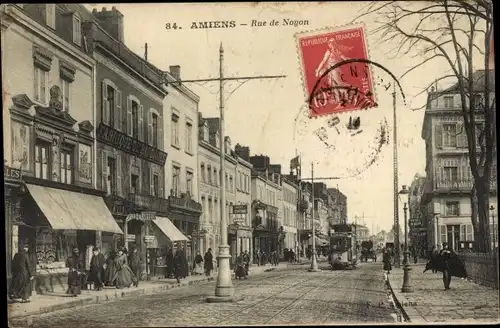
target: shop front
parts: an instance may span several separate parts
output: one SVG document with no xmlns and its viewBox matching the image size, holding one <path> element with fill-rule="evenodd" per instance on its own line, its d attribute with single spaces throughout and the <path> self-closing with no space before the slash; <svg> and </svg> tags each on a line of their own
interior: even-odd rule
<svg viewBox="0 0 500 328">
<path fill-rule="evenodd" d="M 34 288 L 37 293 L 65 291 L 67 287 L 66 285 L 67 269 L 65 264 L 66 260 L 71 254 L 73 247 L 77 247 L 82 255 L 85 265 L 85 269 L 89 271 L 90 258 L 92 247 L 102 245 L 101 232 L 119 235 L 123 233 L 105 204 L 100 191 L 73 186 L 51 181 L 29 177 L 23 177 L 27 192 L 22 198 L 20 204 L 21 212 L 20 219 L 17 225 L 18 241 L 28 244 L 31 261 L 36 273 Z"/>
<path fill-rule="evenodd" d="M 246 218 L 248 214 L 248 208 L 246 204 L 240 204 L 238 205 L 232 205 L 230 215 L 229 222 L 231 222 L 228 226 L 228 243 L 230 247 L 230 253 L 232 257 L 231 263 L 234 263 L 238 255 L 246 251 L 249 253 L 250 258 L 253 258 L 252 243 L 252 228 L 246 224 Z"/>
</svg>

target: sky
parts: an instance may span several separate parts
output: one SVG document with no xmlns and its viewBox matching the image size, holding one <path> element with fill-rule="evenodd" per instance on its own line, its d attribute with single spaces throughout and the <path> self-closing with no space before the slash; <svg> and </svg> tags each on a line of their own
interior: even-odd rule
<svg viewBox="0 0 500 328">
<path fill-rule="evenodd" d="M 125 44 L 137 54 L 144 55 L 144 44 L 148 42 L 148 61 L 166 71 L 170 65 L 180 65 L 182 80 L 213 78 L 219 74 L 219 48 L 222 42 L 224 50 L 224 76 L 239 76 L 286 75 L 286 78 L 251 80 L 243 84 L 231 81 L 225 84 L 225 131 L 234 144 L 249 146 L 252 155 L 266 154 L 273 164 L 281 164 L 283 172 L 288 173 L 290 158 L 301 153 L 303 177 L 311 178 L 313 162 L 315 177 L 342 177 L 337 180 L 321 180 L 331 187 L 338 187 L 348 198 L 348 219 L 353 222 L 355 216 L 365 216 L 365 224 L 389 231 L 393 223 L 393 111 L 392 86 L 387 89 L 383 86 L 392 81 L 384 70 L 371 67 L 378 107 L 362 111 L 340 114 L 339 132 L 329 132 L 328 141 L 335 149 L 327 148 L 313 132 L 326 125 L 328 118 L 309 119 L 304 116 L 306 98 L 295 34 L 325 28 L 337 28 L 350 23 L 366 3 L 362 2 L 292 3 L 156 4 L 106 4 L 86 5 L 89 9 L 115 6 L 124 16 Z M 396 102 L 398 145 L 398 173 L 399 185 L 410 185 L 416 173 L 425 175 L 425 146 L 421 135 L 424 110 L 411 110 L 425 105 L 426 93 L 416 96 L 437 78 L 445 73 L 447 66 L 439 61 L 433 61 L 400 81 L 402 90 L 396 89 Z M 369 59 L 383 65 L 396 76 L 400 75 L 416 61 L 410 57 L 388 58 L 392 44 L 383 42 L 371 32 L 378 26 L 368 17 L 357 21 L 365 25 Z M 199 111 L 206 117 L 219 117 L 218 82 L 185 84 L 200 96 Z M 192 23 L 201 21 L 236 21 L 236 28 L 192 29 Z M 345 127 L 350 116 L 360 116 L 362 133 L 352 136 Z M 373 165 L 367 166 L 378 143 L 382 127 L 389 133 L 389 141 L 378 151 Z M 309 25 L 295 26 L 283 26 L 283 19 L 307 21 Z M 252 20 L 267 21 L 267 26 L 251 27 Z M 175 24 L 183 29 L 166 29 L 166 23 Z M 272 20 L 280 21 L 280 26 L 268 26 Z M 403 218 L 402 208 L 404 199 L 400 199 L 400 218 Z"/>
</svg>

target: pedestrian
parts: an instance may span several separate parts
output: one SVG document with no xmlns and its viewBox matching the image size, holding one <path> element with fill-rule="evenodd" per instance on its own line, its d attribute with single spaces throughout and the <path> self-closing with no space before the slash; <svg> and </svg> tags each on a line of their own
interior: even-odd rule
<svg viewBox="0 0 500 328">
<path fill-rule="evenodd" d="M 133 286 L 138 287 L 140 279 L 141 274 L 142 260 L 137 248 L 133 247 L 130 254 L 129 253 L 128 262 L 130 268 L 134 274 L 135 278 L 135 282 Z"/>
<path fill-rule="evenodd" d="M 117 255 L 115 250 L 111 250 L 106 261 L 106 267 L 104 273 L 104 282 L 105 286 L 114 286 L 115 284 L 114 278 L 116 273 L 116 269 L 114 264 L 115 262 L 116 255 Z"/>
<path fill-rule="evenodd" d="M 278 252 L 276 251 L 275 250 L 273 259 L 274 263 L 274 266 L 278 266 L 279 264 L 280 256 Z"/>
<path fill-rule="evenodd" d="M 136 284 L 136 278 L 133 272 L 127 263 L 127 257 L 125 253 L 125 248 L 118 249 L 118 255 L 115 259 L 114 264 L 116 271 L 113 281 L 115 281 L 116 288 L 119 289 L 126 287 L 129 288 L 132 284 Z"/>
<path fill-rule="evenodd" d="M 384 266 L 383 269 L 387 272 L 385 273 L 390 274 L 391 269 L 392 271 L 391 256 L 391 249 L 385 248 L 384 247 L 383 254 L 383 262 Z"/>
<path fill-rule="evenodd" d="M 106 262 L 103 254 L 101 254 L 98 247 L 93 247 L 93 254 L 90 261 L 90 275 L 89 279 L 93 282 L 94 290 L 101 291 L 103 287 L 104 267 Z"/>
<path fill-rule="evenodd" d="M 262 254 L 261 254 L 260 250 L 257 250 L 256 255 L 256 261 L 258 266 L 262 265 L 261 264 L 261 258 Z"/>
<path fill-rule="evenodd" d="M 171 278 L 174 276 L 175 264 L 173 249 L 171 248 L 167 251 L 166 260 L 167 271 L 166 274 L 166 278 Z"/>
<path fill-rule="evenodd" d="M 247 277 L 245 269 L 245 265 L 244 261 L 243 254 L 240 253 L 236 258 L 234 267 L 234 271 L 236 279 L 240 279 L 242 278 L 247 279 Z"/>
<path fill-rule="evenodd" d="M 76 298 L 81 292 L 81 276 L 83 273 L 83 262 L 80 255 L 79 250 L 77 246 L 73 246 L 72 255 L 67 258 L 66 263 L 66 267 L 69 269 L 67 281 L 68 287 L 66 294 L 69 294 Z"/>
<path fill-rule="evenodd" d="M 210 247 L 205 254 L 204 257 L 204 266 L 205 274 L 206 276 L 210 276 L 211 272 L 213 269 L 213 259 L 212 250 Z"/>
<path fill-rule="evenodd" d="M 197 251 L 197 255 L 195 256 L 193 268 L 193 273 L 196 275 L 202 275 L 204 270 L 203 269 L 203 258 L 200 253 L 201 252 Z"/>
<path fill-rule="evenodd" d="M 179 248 L 176 252 L 174 258 L 175 265 L 174 274 L 176 279 L 178 283 L 180 283 L 180 279 L 186 278 L 187 274 L 187 261 L 185 257 L 184 252 L 182 248 Z"/>
<path fill-rule="evenodd" d="M 32 272 L 29 260 L 28 251 L 28 243 L 26 242 L 21 244 L 18 251 L 12 260 L 12 277 L 11 284 L 9 292 L 11 299 L 21 299 L 21 303 L 26 303 L 30 302 L 30 298 L 32 294 L 32 286 L 31 282 L 33 279 Z"/>
<path fill-rule="evenodd" d="M 439 254 L 440 255 L 443 267 L 443 281 L 445 290 L 449 290 L 450 288 L 451 279 L 450 268 L 450 259 L 453 254 L 453 250 L 452 250 L 448 248 L 448 243 L 444 241 L 442 245 L 443 247 Z"/>
<path fill-rule="evenodd" d="M 437 257 L 437 249 L 435 245 L 433 245 L 428 255 L 428 264 L 432 269 L 432 273 L 436 273 L 437 271 L 436 265 Z"/>
</svg>

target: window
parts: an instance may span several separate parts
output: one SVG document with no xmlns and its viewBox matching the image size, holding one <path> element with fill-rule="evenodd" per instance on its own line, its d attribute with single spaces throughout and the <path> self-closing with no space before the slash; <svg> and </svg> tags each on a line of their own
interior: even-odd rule
<svg viewBox="0 0 500 328">
<path fill-rule="evenodd" d="M 67 148 L 63 148 L 60 152 L 60 171 L 61 181 L 62 183 L 71 184 L 73 183 L 73 173 L 72 175 L 74 162 L 73 161 L 73 153 L 72 149 Z"/>
<path fill-rule="evenodd" d="M 449 216 L 458 216 L 459 214 L 459 202 L 446 202 L 446 215 Z"/>
<path fill-rule="evenodd" d="M 63 110 L 67 112 L 69 112 L 70 102 L 70 98 L 71 90 L 70 88 L 71 84 L 68 80 L 62 79 L 60 81 L 62 94 L 63 106 Z"/>
<path fill-rule="evenodd" d="M 443 146 L 446 147 L 457 147 L 457 136 L 456 125 L 454 124 L 443 124 Z"/>
<path fill-rule="evenodd" d="M 43 104 L 47 104 L 47 92 L 48 76 L 48 72 L 44 70 L 39 67 L 35 66 L 34 73 L 34 99 L 39 102 Z"/>
<path fill-rule="evenodd" d="M 55 29 L 56 25 L 55 23 L 56 17 L 56 11 L 55 4 L 46 4 L 45 11 L 46 9 L 46 24 L 53 29 Z"/>
<path fill-rule="evenodd" d="M 131 132 L 132 136 L 136 139 L 139 139 L 139 104 L 135 101 L 132 100 L 131 104 L 132 118 L 131 127 L 132 131 Z"/>
<path fill-rule="evenodd" d="M 448 242 L 447 237 L 447 226 L 445 225 L 440 225 L 439 227 L 440 241 L 439 239 L 438 243 L 441 248 L 442 243 L 444 242 Z"/>
<path fill-rule="evenodd" d="M 472 224 L 467 224 L 466 227 L 466 240 L 469 241 L 474 241 L 473 227 Z"/>
<path fill-rule="evenodd" d="M 445 96 L 443 97 L 444 101 L 444 104 L 445 108 L 453 108 L 453 96 Z"/>
<path fill-rule="evenodd" d="M 153 196 L 156 197 L 160 197 L 160 179 L 158 174 L 153 174 Z"/>
<path fill-rule="evenodd" d="M 458 181 L 458 167 L 444 167 L 444 177 L 443 177 L 445 181 L 449 181 L 454 182 Z"/>
<path fill-rule="evenodd" d="M 35 147 L 35 177 L 43 179 L 50 179 L 51 165 L 50 166 L 51 160 L 50 152 L 51 148 L 51 144 L 49 142 L 45 142 L 37 139 Z"/>
<path fill-rule="evenodd" d="M 131 188 L 130 193 L 134 194 L 139 192 L 139 176 L 134 174 L 131 174 Z"/>
<path fill-rule="evenodd" d="M 214 185 L 217 186 L 219 185 L 219 181 L 217 169 L 215 167 L 214 170 Z"/>
<path fill-rule="evenodd" d="M 174 165 L 172 169 L 172 185 L 173 195 L 176 197 L 178 197 L 179 193 L 180 181 L 180 167 Z"/>
<path fill-rule="evenodd" d="M 103 108 L 106 112 L 107 113 L 103 116 L 107 118 L 107 122 L 111 127 L 115 127 L 115 119 L 114 121 L 115 115 L 115 90 L 112 86 L 106 85 L 107 91 L 107 99 L 106 97 L 107 103 L 107 108 Z"/>
<path fill-rule="evenodd" d="M 177 115 L 173 114 L 172 113 L 172 117 L 171 144 L 174 146 L 179 147 L 179 125 L 179 118 Z"/>
<path fill-rule="evenodd" d="M 206 182 L 205 175 L 205 167 L 203 163 L 200 166 L 200 170 L 201 180 L 202 182 Z"/>
<path fill-rule="evenodd" d="M 232 192 L 234 188 L 233 187 L 233 178 L 231 175 L 229 178 L 229 191 L 230 191 Z"/>
<path fill-rule="evenodd" d="M 80 45 L 81 43 L 81 22 L 79 17 L 75 15 L 73 15 L 73 43 Z"/>
<path fill-rule="evenodd" d="M 159 127 L 158 123 L 158 115 L 154 113 L 152 113 L 152 139 L 151 146 L 158 148 L 158 138 L 159 134 L 158 131 Z"/>
<path fill-rule="evenodd" d="M 186 150 L 188 153 L 192 153 L 193 149 L 192 148 L 192 124 L 188 122 L 187 124 L 186 122 Z"/>
<path fill-rule="evenodd" d="M 193 195 L 193 172 L 189 170 L 187 170 L 186 173 L 186 189 L 189 194 L 189 195 Z"/>
<path fill-rule="evenodd" d="M 212 174 L 211 170 L 211 166 L 208 166 L 207 169 L 207 180 L 206 180 L 208 184 L 212 184 L 212 180 L 211 176 Z"/>
<path fill-rule="evenodd" d="M 116 163 L 114 158 L 112 157 L 108 157 L 107 176 L 107 188 L 108 194 L 112 194 L 112 195 L 116 194 L 116 173 L 117 175 L 116 167 Z"/>
</svg>

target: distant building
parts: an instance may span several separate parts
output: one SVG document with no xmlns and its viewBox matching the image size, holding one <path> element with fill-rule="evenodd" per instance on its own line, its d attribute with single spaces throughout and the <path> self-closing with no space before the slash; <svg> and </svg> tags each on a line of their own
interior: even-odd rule
<svg viewBox="0 0 500 328">
<path fill-rule="evenodd" d="M 471 199 L 470 194 L 473 182 L 468 156 L 468 144 L 463 122 L 461 100 L 458 84 L 444 90 L 436 90 L 432 88 L 428 95 L 428 99 L 422 129 L 422 137 L 425 141 L 426 149 L 426 175 L 428 181 L 424 189 L 421 203 L 427 206 L 427 221 L 432 224 L 427 234 L 429 245 L 439 245 L 446 241 L 453 249 L 457 249 L 460 241 L 474 241 L 474 233 L 471 218 Z M 484 121 L 484 116 L 481 111 L 484 87 L 484 71 L 479 70 L 473 73 L 475 95 L 478 99 L 476 123 L 480 128 Z M 493 162 L 490 189 L 490 204 L 497 204 L 496 190 L 497 186 L 496 152 L 493 156 Z M 498 231 L 491 222 L 490 229 L 492 241 L 496 239 L 494 234 Z M 494 71 L 490 71 L 490 81 L 495 82 Z M 489 98 L 495 100 L 494 93 Z M 479 148 L 480 142 L 478 138 L 476 142 Z"/>
<path fill-rule="evenodd" d="M 335 188 L 328 188 L 327 191 L 331 197 L 332 201 L 332 216 L 330 224 L 346 224 L 348 215 L 347 208 L 347 196 L 342 193 L 339 189 Z"/>
</svg>

